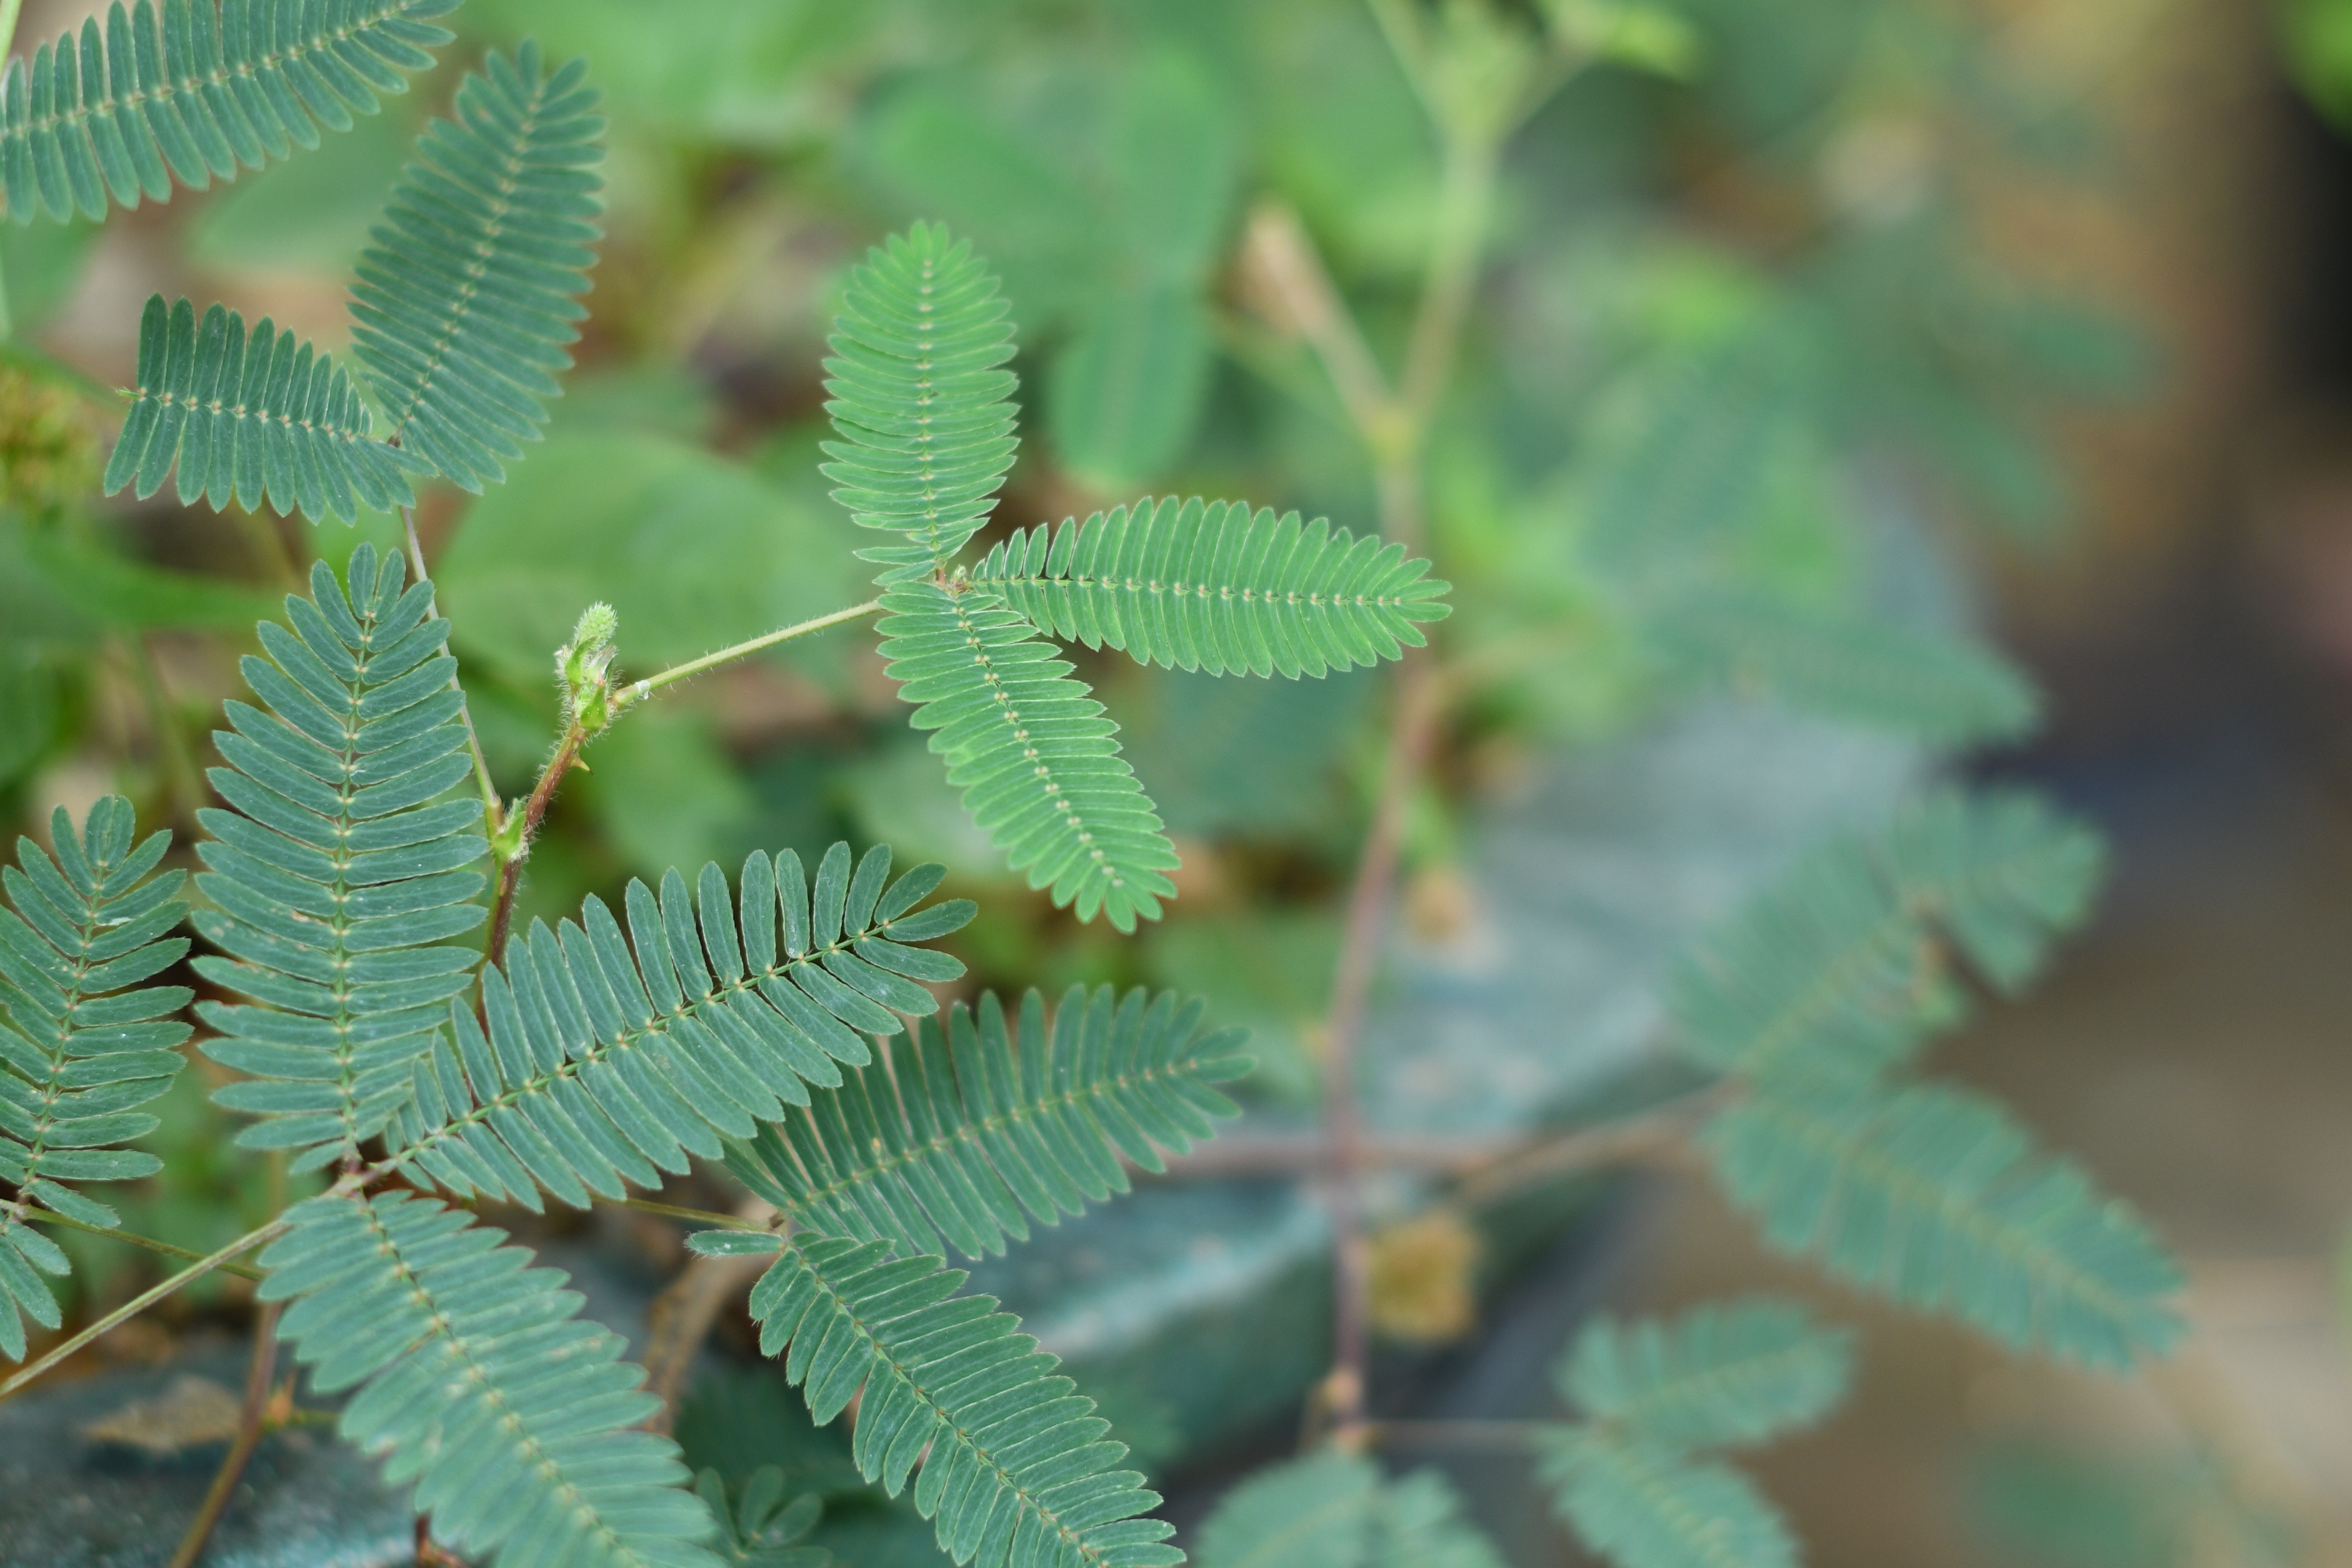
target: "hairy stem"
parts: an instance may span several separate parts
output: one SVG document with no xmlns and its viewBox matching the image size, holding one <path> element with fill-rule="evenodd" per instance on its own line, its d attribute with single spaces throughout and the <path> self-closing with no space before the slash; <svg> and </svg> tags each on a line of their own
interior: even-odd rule
<svg viewBox="0 0 2352 1568">
<path fill-rule="evenodd" d="M 487 953 L 491 963 L 499 963 L 509 934 L 514 903 L 519 889 L 522 866 L 561 781 L 576 763 L 588 735 L 575 711 L 525 804 L 516 837 L 501 851 L 505 858 L 500 867 Z M 654 690 L 734 659 L 851 621 L 879 609 L 878 599 L 806 620 L 711 653 L 622 687 L 611 700 L 612 717 L 646 700 Z M 494 828 L 499 820 L 493 811 Z"/>
<path fill-rule="evenodd" d="M 453 670 L 449 687 L 460 695 L 459 717 L 465 728 L 478 786 L 485 805 L 487 830 L 495 835 L 502 824 L 503 807 L 488 769 L 484 752 L 478 741 L 457 673 Z M 416 581 L 430 581 L 413 507 L 401 507 L 409 559 Z M 440 619 L 436 594 L 425 611 L 428 618 Z"/>
<path fill-rule="evenodd" d="M 118 1240 L 163 1255 L 188 1260 L 201 1260 L 206 1256 L 194 1250 L 123 1230 L 93 1225 L 37 1206 L 30 1206 L 25 1215 L 27 1219 L 60 1226 L 87 1234 Z M 217 1266 L 220 1270 L 256 1281 L 264 1277 L 257 1271 L 235 1263 L 223 1263 Z"/>
<path fill-rule="evenodd" d="M 277 1359 L 276 1325 L 283 1306 L 274 1301 L 263 1305 L 255 1326 L 256 1340 L 236 1434 L 194 1518 L 168 1564 L 168 1568 L 194 1568 L 261 1438 Z"/>
<path fill-rule="evenodd" d="M 489 963 L 500 963 L 509 932 L 524 861 L 561 781 L 576 762 L 586 737 L 576 714 L 571 721 L 522 808 L 519 835 L 500 865 L 487 953 Z"/>
<path fill-rule="evenodd" d="M 656 689 L 735 659 L 851 621 L 880 609 L 878 598 L 813 618 L 713 652 L 634 682 L 625 687 L 618 707 L 641 701 Z"/>
</svg>

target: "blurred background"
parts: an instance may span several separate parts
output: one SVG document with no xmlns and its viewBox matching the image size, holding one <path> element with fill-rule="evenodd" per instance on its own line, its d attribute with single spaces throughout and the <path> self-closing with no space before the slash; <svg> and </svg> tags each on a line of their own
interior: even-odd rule
<svg viewBox="0 0 2352 1568">
<path fill-rule="evenodd" d="M 1442 639 L 1461 686 L 1408 827 L 1402 907 L 1369 1045 L 1372 1119 L 1385 1131 L 1498 1137 L 1654 1095 L 1656 977 L 1677 945 L 1764 872 L 1939 771 L 2037 784 L 2110 833 L 2115 875 L 2099 918 L 2029 1000 L 1982 1008 L 1935 1066 L 1998 1092 L 2151 1216 L 2189 1263 L 2197 1345 L 2148 1387 L 2030 1365 L 1766 1259 L 1704 1181 L 1669 1172 L 1503 1194 L 1466 1230 L 1420 1221 L 1411 1192 L 1376 1194 L 1387 1408 L 1507 1415 L 1583 1310 L 1656 1306 L 1765 1279 L 1867 1329 L 1859 1398 L 1758 1468 L 1824 1565 L 2352 1561 L 2352 5 L 2340 0 L 1676 0 L 1629 11 L 1506 144 L 1457 362 L 1430 428 L 1423 546 L 1456 591 Z M 892 226 L 941 218 L 993 259 L 1021 324 L 1024 444 L 1000 521 L 1057 520 L 1150 492 L 1244 497 L 1365 530 L 1380 521 L 1375 468 L 1282 292 L 1285 259 L 1318 262 L 1388 365 L 1461 185 L 1374 13 L 1356 0 L 469 0 L 442 68 L 316 153 L 105 225 L 9 226 L 0 240 L 13 331 L 0 386 L 0 816 L 26 831 L 113 788 L 187 832 L 248 630 L 316 556 L 349 551 L 340 526 L 94 499 L 114 419 L 99 390 L 127 383 L 146 294 L 215 299 L 340 347 L 345 280 L 413 133 L 484 45 L 528 36 L 588 59 L 612 114 L 608 232 L 579 361 L 543 446 L 486 497 L 433 492 L 418 520 L 495 773 L 527 789 L 555 722 L 549 658 L 591 598 L 618 607 L 622 670 L 641 673 L 862 596 L 853 529 L 817 474 L 824 325 L 844 269 Z M 1307 1125 L 1342 900 L 1376 787 L 1390 689 L 1374 675 L 1246 685 L 1085 660 L 1186 856 L 1182 897 L 1137 939 L 1076 924 L 997 870 L 898 708 L 862 630 L 708 678 L 601 740 L 531 857 L 522 912 L 551 915 L 670 866 L 845 837 L 945 862 L 984 914 L 952 943 L 985 984 L 1176 984 L 1255 1031 L 1259 1125 Z M 1319 1220 L 1295 1184 L 1171 1182 L 982 1272 L 1077 1368 L 1188 1519 L 1241 1467 L 1285 1449 L 1324 1352 Z M 184 1077 L 153 1143 L 173 1167 L 123 1206 L 130 1227 L 200 1247 L 244 1230 L 268 1194 L 202 1098 L 208 1065 Z M 1773 638 L 1778 616 L 1843 628 L 1862 667 L 1888 626 L 1988 637 L 2042 686 L 2040 728 L 1941 713 L 1948 669 L 1895 670 L 1892 690 Z M 1468 95 L 1599 10 L 1498 0 L 1427 13 Z M 1511 1456 L 1438 1454 L 1521 1563 L 1576 1561 Z M 758 1432 L 760 1391 L 721 1365 L 681 1435 L 806 1455 L 808 1434 Z M 241 1321 L 236 1282 L 105 1347 L 116 1363 L 161 1362 Z M 79 1310 L 137 1289 L 144 1261 L 84 1246 Z M 582 1230 L 572 1244 L 655 1272 L 662 1238 Z M 27 0 L 20 49 L 93 8 Z M 1736 601 L 1763 630 L 1727 641 L 1718 607 Z"/>
</svg>

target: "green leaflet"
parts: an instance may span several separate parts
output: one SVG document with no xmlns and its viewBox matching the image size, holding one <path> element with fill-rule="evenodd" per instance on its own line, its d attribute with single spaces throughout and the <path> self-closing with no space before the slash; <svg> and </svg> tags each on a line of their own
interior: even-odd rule
<svg viewBox="0 0 2352 1568">
<path fill-rule="evenodd" d="M 287 622 L 257 626 L 265 656 L 242 660 L 246 680 L 268 710 L 231 700 L 215 742 L 225 763 L 207 773 L 228 809 L 203 809 L 198 887 L 215 907 L 195 916 L 196 930 L 226 955 L 197 958 L 197 972 L 255 1005 L 202 1002 L 198 1015 L 221 1036 L 203 1044 L 207 1056 L 252 1078 L 215 1091 L 216 1103 L 263 1118 L 238 1137 L 242 1146 L 298 1150 L 293 1169 L 310 1169 L 355 1152 L 410 1093 L 413 1061 L 430 1046 L 446 999 L 468 988 L 478 953 L 445 942 L 480 924 L 481 801 L 444 797 L 471 772 L 446 620 L 427 618 L 432 584 L 404 585 L 404 563 L 361 543 L 341 584 L 323 563 L 314 564 L 310 598 L 287 597 Z"/>
<path fill-rule="evenodd" d="M 217 511 L 232 503 L 254 510 L 265 504 L 282 515 L 299 507 L 306 518 L 355 522 L 360 507 L 384 512 L 412 500 L 408 474 L 430 470 L 414 455 L 373 438 L 372 417 L 346 370 L 264 318 L 248 336 L 241 315 L 213 304 L 199 323 L 185 299 L 168 308 L 158 294 L 150 298 L 142 318 L 137 383 L 129 415 L 104 478 L 106 494 L 134 484 L 141 500 L 153 494 L 176 464 L 178 499 L 185 505 L 202 499 Z"/>
<path fill-rule="evenodd" d="M 947 759 L 949 782 L 962 790 L 965 809 L 1033 888 L 1049 888 L 1056 906 L 1073 906 L 1082 921 L 1103 911 L 1122 932 L 1160 913 L 1160 898 L 1173 896 L 1177 856 L 1129 765 L 1118 755 L 1115 723 L 1026 620 L 987 588 L 955 591 L 929 583 L 908 581 L 885 591 L 881 650 L 902 699 L 917 706 L 913 726 L 935 731 L 929 746 Z"/>
<path fill-rule="evenodd" d="M 1541 1468 L 1560 1512 L 1588 1547 L 1624 1568 L 1797 1568 L 1798 1548 L 1780 1515 L 1739 1472 L 1723 1464 L 1688 1459 L 1669 1447 L 1595 1428 L 1580 1426 L 1546 1435 Z"/>
<path fill-rule="evenodd" d="M 1048 1027 L 1043 998 L 1032 989 L 1011 1029 L 994 993 L 982 994 L 976 1016 L 957 1003 L 944 1028 L 926 1018 L 910 1042 L 883 1041 L 879 1059 L 745 1141 L 729 1143 L 728 1167 L 790 1222 L 822 1236 L 889 1242 L 901 1257 L 955 1249 L 970 1258 L 1003 1251 L 1008 1237 L 1025 1240 L 1031 1217 L 1046 1224 L 1129 1188 L 1120 1155 L 1150 1171 L 1163 1168 L 1159 1148 L 1179 1152 L 1213 1135 L 1213 1121 L 1237 1109 L 1210 1084 L 1245 1073 L 1237 1031 L 1202 1032 L 1203 1003 L 1132 989 L 1120 998 L 1108 985 L 1066 992 Z"/>
<path fill-rule="evenodd" d="M 815 1493 L 803 1493 L 785 1501 L 785 1477 L 781 1468 L 769 1465 L 748 1476 L 730 1507 L 725 1479 L 712 1468 L 698 1472 L 695 1489 L 722 1528 L 717 1549 L 721 1561 L 735 1568 L 829 1568 L 835 1560 L 823 1547 L 801 1543 L 823 1514 L 823 1499 Z"/>
<path fill-rule="evenodd" d="M 109 206 L 169 200 L 174 182 L 197 191 L 320 142 L 320 129 L 349 130 L 352 113 L 375 113 L 378 94 L 404 92 L 405 74 L 430 68 L 431 54 L 454 36 L 429 20 L 455 9 L 459 0 L 354 0 L 292 5 L 270 0 L 141 0 L 128 11 L 116 0 L 101 26 L 95 16 L 26 58 L 11 58 L 0 83 L 0 178 L 12 220 L 104 216 Z"/>
<path fill-rule="evenodd" d="M 1727 1192 L 1759 1220 L 1765 1240 L 1781 1251 L 1815 1255 L 1831 1272 L 1912 1306 L 1948 1310 L 2002 1343 L 2094 1366 L 2127 1368 L 2140 1353 L 2161 1353 L 2179 1339 L 2184 1325 L 2167 1300 L 2181 1285 L 2177 1268 L 2126 1205 L 2102 1195 L 2073 1163 L 2033 1152 L 2026 1133 L 1992 1100 L 1938 1084 L 1887 1089 L 1842 1077 L 1812 1081 L 1793 1076 L 1759 1087 L 1714 1117 L 1700 1141 Z"/>
<path fill-rule="evenodd" d="M 1970 642 L 1855 613 L 1792 603 L 1759 593 L 1707 590 L 1684 597 L 1658 611 L 1656 633 L 1670 659 L 1712 683 L 1767 695 L 1790 707 L 1838 721 L 1907 732 L 1937 745 L 1956 746 L 2018 739 L 2034 730 L 2040 720 L 2040 700 L 2027 679 L 2004 658 Z"/>
<path fill-rule="evenodd" d="M 1377 1465 L 1361 1456 L 1326 1452 L 1261 1469 L 1227 1493 L 1202 1528 L 1196 1559 L 1199 1568 L 1501 1568 L 1501 1559 L 1482 1533 L 1462 1518 L 1461 1500 L 1439 1472 L 1424 1469 L 1385 1482 Z"/>
<path fill-rule="evenodd" d="M 1668 1321 L 1644 1320 L 1627 1324 L 1604 1317 L 1585 1327 L 1555 1373 L 1562 1394 L 1593 1420 L 1672 1449 L 1743 1446 L 1812 1423 L 1843 1398 L 1852 1373 L 1853 1336 L 1849 1331 L 1818 1328 L 1801 1305 L 1753 1297 L 1735 1302 L 1704 1304 Z"/>
<path fill-rule="evenodd" d="M 454 118 L 429 124 L 360 265 L 352 300 L 354 355 L 371 376 L 395 440 L 458 486 L 477 493 L 499 479 L 546 420 L 541 402 L 561 393 L 554 375 L 572 363 L 567 349 L 587 311 L 573 297 L 585 290 L 599 231 L 603 121 L 580 60 L 546 73 L 536 44 L 526 41 L 511 60 L 495 52 L 457 89 Z"/>
<path fill-rule="evenodd" d="M 953 1561 L 983 1568 L 1167 1568 L 1183 1556 L 1165 1542 L 1171 1527 L 1142 1515 L 1160 1501 L 1133 1470 L 1113 1468 L 1126 1454 L 1087 1400 L 991 1297 L 955 1295 L 966 1276 L 924 1256 L 893 1261 L 887 1244 L 796 1237 L 752 1291 L 750 1310 L 761 1326 L 762 1352 L 783 1356 L 785 1374 L 805 1395 L 813 1419 L 823 1426 L 858 1398 L 852 1455 L 862 1475 L 897 1495 L 920 1463 L 913 1500 Z"/>
<path fill-rule="evenodd" d="M 1236 502 L 1146 499 L 1076 522 L 1017 531 L 990 552 L 971 574 L 1050 636 L 1126 651 L 1139 662 L 1208 672 L 1317 677 L 1400 657 L 1403 647 L 1425 645 L 1414 623 L 1444 618 L 1448 584 L 1427 577 L 1428 561 L 1406 558 L 1403 547 L 1339 529 Z"/>
<path fill-rule="evenodd" d="M 824 444 L 823 473 L 839 487 L 833 493 L 860 526 L 904 534 L 907 542 L 860 550 L 859 558 L 885 566 L 880 584 L 909 583 L 942 572 L 987 518 L 1014 455 L 1013 373 L 1001 367 L 1013 356 L 1013 328 L 995 280 L 966 242 L 954 242 L 940 226 L 920 224 L 870 252 L 847 282 L 825 363 L 828 414 L 841 440 Z"/>
<path fill-rule="evenodd" d="M 24 837 L 17 841 L 17 864 L 0 872 L 12 910 L 0 914 L 0 1174 L 18 1194 L 0 1207 L 0 1352 L 21 1361 L 27 1348 L 19 1312 L 53 1330 L 61 1322 L 58 1305 L 39 1276 L 67 1273 L 66 1254 L 26 1223 L 34 1204 L 90 1225 L 118 1226 L 119 1215 L 63 1183 L 136 1179 L 160 1168 L 154 1155 L 115 1148 L 154 1129 L 157 1118 L 136 1110 L 166 1092 L 184 1062 L 176 1048 L 192 1031 L 177 1016 L 192 997 L 188 987 L 142 984 L 178 962 L 189 943 L 169 934 L 184 915 L 181 870 L 149 876 L 170 845 L 167 831 L 136 842 L 131 802 L 110 795 L 92 805 L 79 834 L 62 806 L 51 817 L 52 855 Z"/>
<path fill-rule="evenodd" d="M 1937 960 L 1937 938 L 1950 941 L 1999 988 L 2012 993 L 2037 970 L 2056 934 L 2081 921 L 2098 881 L 2103 856 L 2093 832 L 2018 792 L 1940 790 L 1907 806 L 1878 833 L 1839 839 L 1809 854 L 1702 936 L 1668 981 L 1668 1003 L 1685 1047 L 1710 1064 L 1754 1079 L 1787 1068 L 1875 1073 L 1906 1058 L 1948 1005 Z"/>
<path fill-rule="evenodd" d="M 688 1169 L 687 1155 L 719 1159 L 722 1135 L 740 1140 L 842 1080 L 842 1069 L 871 1059 L 866 1037 L 900 1033 L 902 1015 L 927 1016 L 937 1004 L 919 982 L 954 980 L 964 969 L 954 958 L 911 945 L 962 927 L 974 910 L 967 900 L 916 908 L 944 875 L 938 865 L 918 867 L 887 886 L 891 852 L 877 846 L 853 869 L 847 844 L 835 844 L 820 862 L 813 886 L 794 851 L 750 857 L 734 898 L 716 864 L 704 866 L 692 890 L 675 868 L 664 876 L 659 901 L 641 880 L 626 889 L 628 936 L 599 899 L 557 933 L 540 921 L 482 976 L 486 1032 L 461 994 L 447 998 L 448 1031 L 414 1068 L 414 1094 L 393 1121 L 387 1141 L 394 1164 L 413 1180 L 539 1206 L 541 1189 L 583 1208 L 593 1193 L 614 1198 Z"/>
<path fill-rule="evenodd" d="M 527 1268 L 531 1255 L 464 1212 L 403 1192 L 366 1199 L 330 1194 L 289 1210 L 292 1229 L 263 1252 L 262 1300 L 291 1302 L 278 1327 L 322 1394 L 358 1388 L 337 1422 L 343 1436 L 384 1459 L 388 1481 L 414 1484 L 415 1508 L 431 1516 L 435 1537 L 468 1555 L 498 1552 L 499 1564 L 563 1564 L 565 1568 L 716 1568 L 720 1560 L 701 1545 L 715 1531 L 709 1510 L 680 1485 L 688 1475 L 670 1439 L 633 1428 L 660 1406 L 614 1332 L 577 1317 L 583 1300 L 559 1271 Z"/>
</svg>

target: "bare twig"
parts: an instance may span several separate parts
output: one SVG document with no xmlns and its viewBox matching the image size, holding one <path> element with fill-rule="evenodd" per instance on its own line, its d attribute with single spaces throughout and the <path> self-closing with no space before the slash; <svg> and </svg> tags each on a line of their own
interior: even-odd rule
<svg viewBox="0 0 2352 1568">
<path fill-rule="evenodd" d="M 255 1326 L 256 1341 L 236 1434 L 194 1518 L 171 1560 L 168 1568 L 194 1568 L 262 1436 L 276 1361 L 276 1327 L 282 1306 L 274 1300 L 262 1306 Z"/>
</svg>

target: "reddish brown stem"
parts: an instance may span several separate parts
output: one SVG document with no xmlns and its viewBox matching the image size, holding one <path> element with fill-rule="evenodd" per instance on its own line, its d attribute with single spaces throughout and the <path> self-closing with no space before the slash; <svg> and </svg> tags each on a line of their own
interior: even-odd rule
<svg viewBox="0 0 2352 1568">
<path fill-rule="evenodd" d="M 541 775 L 524 806 L 520 835 L 512 858 L 500 866 L 488 950 L 488 960 L 494 963 L 500 963 L 509 932 L 524 859 L 563 776 L 576 762 L 585 738 L 578 723 L 569 725 L 556 751 Z"/>
<path fill-rule="evenodd" d="M 194 1568 L 225 1511 L 262 1435 L 276 1362 L 275 1332 L 281 1304 L 272 1301 L 262 1306 L 255 1327 L 256 1340 L 236 1435 L 200 1507 L 169 1563 L 169 1568 Z"/>
<path fill-rule="evenodd" d="M 1363 1226 L 1360 1187 L 1367 1158 L 1356 1058 L 1387 922 L 1410 807 L 1434 742 L 1442 704 L 1442 683 L 1425 658 L 1408 658 L 1400 670 L 1382 783 L 1348 907 L 1321 1061 L 1325 1133 L 1328 1146 L 1328 1199 L 1335 1253 L 1332 1370 L 1323 1391 L 1323 1411 L 1335 1441 L 1344 1447 L 1361 1446 L 1370 1343 L 1369 1288 L 1370 1243 Z"/>
</svg>

